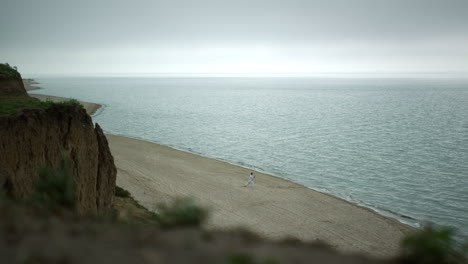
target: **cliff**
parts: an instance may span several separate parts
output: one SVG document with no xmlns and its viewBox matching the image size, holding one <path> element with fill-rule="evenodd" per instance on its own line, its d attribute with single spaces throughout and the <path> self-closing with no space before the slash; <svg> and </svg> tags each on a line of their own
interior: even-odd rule
<svg viewBox="0 0 468 264">
<path fill-rule="evenodd" d="M 98 124 L 94 127 L 91 118 L 80 105 L 73 104 L 67 105 L 52 105 L 45 107 L 21 107 L 16 114 L 0 114 L 0 189 L 6 192 L 8 196 L 26 200 L 33 192 L 35 184 L 39 178 L 39 172 L 42 167 L 58 168 L 65 153 L 70 159 L 70 164 L 75 183 L 75 210 L 81 214 L 105 211 L 111 208 L 113 201 L 116 177 L 116 168 L 106 138 Z M 0 105 L 3 97 L 7 96 L 10 104 L 14 95 L 21 97 L 28 97 L 22 84 L 21 78 L 17 79 L 0 76 Z"/>
<path fill-rule="evenodd" d="M 94 212 L 111 208 L 116 178 L 116 169 L 105 137 L 99 125 L 94 127 L 90 116 L 79 106 L 57 106 L 48 108 L 28 109 L 23 110 L 21 114 L 0 117 L 0 184 L 9 196 L 25 199 L 33 193 L 34 185 L 38 178 L 41 167 L 46 166 L 56 169 L 59 165 L 64 153 L 68 154 L 73 174 L 75 178 L 76 194 L 76 208 L 79 213 Z"/>
<path fill-rule="evenodd" d="M 0 64 L 0 95 L 5 96 L 27 96 L 26 90 L 22 81 L 21 75 L 15 70 L 6 64 Z"/>
</svg>

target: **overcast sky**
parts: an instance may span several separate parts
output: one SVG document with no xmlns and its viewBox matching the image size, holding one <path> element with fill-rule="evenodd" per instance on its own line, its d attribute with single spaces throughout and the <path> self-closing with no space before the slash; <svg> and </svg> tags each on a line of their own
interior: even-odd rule
<svg viewBox="0 0 468 264">
<path fill-rule="evenodd" d="M 25 74 L 93 74 L 146 73 L 285 73 L 351 72 L 468 72 L 468 0 L 264 0 L 169 0 L 165 1 L 153 0 L 3 0 L 0 9 L 0 61 L 15 65 Z"/>
</svg>

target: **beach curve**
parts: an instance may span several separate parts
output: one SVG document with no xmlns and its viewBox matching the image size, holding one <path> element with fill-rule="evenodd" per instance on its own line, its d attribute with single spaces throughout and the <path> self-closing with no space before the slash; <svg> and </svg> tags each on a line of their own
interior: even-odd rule
<svg viewBox="0 0 468 264">
<path fill-rule="evenodd" d="M 330 195 L 318 192 L 278 177 L 254 171 L 256 178 L 256 187 L 243 187 L 247 180 L 249 173 L 253 170 L 153 143 L 121 136 L 106 135 L 118 170 L 117 184 L 126 189 L 144 206 L 152 210 L 157 209 L 157 204 L 167 202 L 178 197 L 191 197 L 211 209 L 212 215 L 207 228 L 214 229 L 232 229 L 238 227 L 245 227 L 267 238 L 280 239 L 295 237 L 304 241 L 322 241 L 343 252 L 352 253 L 363 253 L 377 257 L 393 257 L 398 254 L 401 239 L 413 229 L 393 219 L 382 216 L 371 210 Z"/>
<path fill-rule="evenodd" d="M 328 194 L 318 192 L 303 186 L 278 177 L 255 171 L 256 179 L 256 187 L 244 187 L 251 169 L 239 166 L 150 142 L 126 137 L 106 134 L 118 170 L 117 184 L 130 191 L 136 200 L 151 210 L 155 210 L 159 203 L 168 202 L 177 197 L 191 197 L 211 209 L 212 216 L 208 224 L 209 229 L 234 229 L 238 227 L 248 228 L 266 238 L 281 239 L 293 237 L 306 241 L 322 241 L 343 252 L 350 253 L 362 253 L 376 257 L 388 258 L 398 255 L 401 238 L 414 229 L 395 220 L 381 215 L 369 209 Z M 42 100 L 65 101 L 69 98 L 35 94 L 29 95 Z M 94 114 L 102 105 L 92 103 L 81 102 L 90 115 Z"/>
<path fill-rule="evenodd" d="M 42 88 L 36 85 L 40 84 L 40 83 L 31 79 L 25 79 L 24 78 L 23 83 L 27 92 L 29 96 L 37 99 L 41 101 L 45 101 L 60 102 L 67 101 L 74 98 L 66 98 L 62 97 L 54 96 L 39 94 L 30 93 L 30 91 L 41 89 Z M 102 108 L 102 105 L 100 104 L 93 103 L 80 101 L 87 113 L 92 116 L 92 115 L 96 114 L 97 111 Z"/>
</svg>

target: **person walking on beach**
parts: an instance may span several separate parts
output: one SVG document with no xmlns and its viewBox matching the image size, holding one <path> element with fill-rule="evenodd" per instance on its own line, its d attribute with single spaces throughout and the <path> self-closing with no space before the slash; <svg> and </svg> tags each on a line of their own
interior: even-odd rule
<svg viewBox="0 0 468 264">
<path fill-rule="evenodd" d="M 251 184 L 252 184 L 253 187 L 255 185 L 254 180 L 255 177 L 252 172 L 251 172 L 249 176 L 249 177 L 248 181 L 246 185 L 243 186 L 246 187 Z"/>
</svg>

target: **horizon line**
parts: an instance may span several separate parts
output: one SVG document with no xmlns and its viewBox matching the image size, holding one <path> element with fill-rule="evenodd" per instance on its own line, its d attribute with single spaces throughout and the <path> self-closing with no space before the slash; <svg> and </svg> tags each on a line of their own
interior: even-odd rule
<svg viewBox="0 0 468 264">
<path fill-rule="evenodd" d="M 447 75 L 459 75 L 459 77 L 468 77 L 468 71 L 411 71 L 405 72 L 389 71 L 387 72 L 358 71 L 354 72 L 254 72 L 175 72 L 120 72 L 72 73 L 24 73 L 23 76 L 43 76 L 66 77 L 322 77 L 331 76 L 338 77 L 342 76 L 344 77 L 359 76 L 364 77 L 365 74 L 369 77 L 399 77 L 403 76 L 408 77 L 426 75 L 440 76 Z"/>
</svg>

